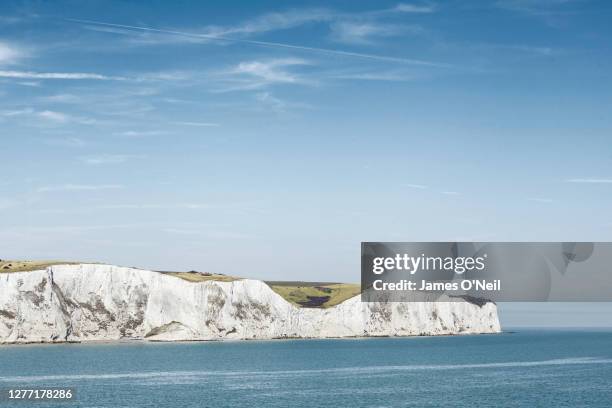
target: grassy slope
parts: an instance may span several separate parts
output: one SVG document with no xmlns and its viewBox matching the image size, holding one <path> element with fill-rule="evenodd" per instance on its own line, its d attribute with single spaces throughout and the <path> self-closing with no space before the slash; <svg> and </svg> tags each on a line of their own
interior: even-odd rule
<svg viewBox="0 0 612 408">
<path fill-rule="evenodd" d="M 271 289 L 296 306 L 326 308 L 334 306 L 360 293 L 360 284 L 319 282 L 273 281 L 267 282 Z M 55 265 L 80 264 L 76 262 L 44 260 L 44 261 L 0 260 L 0 273 L 6 273 L 39 270 Z M 191 282 L 216 281 L 231 282 L 242 278 L 227 275 L 198 272 L 194 271 L 186 272 L 158 271 L 159 272 Z"/>
<path fill-rule="evenodd" d="M 44 269 L 50 266 L 56 265 L 77 264 L 79 262 L 56 261 L 50 260 L 27 261 L 21 260 L 0 260 L 0 273 L 22 272 L 27 271 L 39 270 Z"/>
<path fill-rule="evenodd" d="M 197 272 L 193 271 L 189 272 L 176 272 L 158 271 L 161 273 L 168 275 L 177 277 L 190 282 L 216 281 L 227 282 L 231 282 L 242 278 L 240 278 L 227 275 Z"/>
<path fill-rule="evenodd" d="M 315 307 L 326 308 L 334 306 L 360 293 L 360 284 L 336 283 L 328 283 L 288 282 L 267 282 L 272 289 L 288 301 L 298 306 L 307 307 Z"/>
</svg>

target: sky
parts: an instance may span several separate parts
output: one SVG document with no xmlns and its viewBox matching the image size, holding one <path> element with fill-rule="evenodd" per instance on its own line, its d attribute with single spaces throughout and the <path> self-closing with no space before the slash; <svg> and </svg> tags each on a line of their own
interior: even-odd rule
<svg viewBox="0 0 612 408">
<path fill-rule="evenodd" d="M 501 0 L 497 1 L 371 1 L 269 2 L 3 1 L 0 5 L 0 258 L 97 261 L 162 270 L 199 270 L 272 280 L 359 281 L 360 241 L 612 241 L 612 114 L 612 2 L 591 0 Z"/>
</svg>

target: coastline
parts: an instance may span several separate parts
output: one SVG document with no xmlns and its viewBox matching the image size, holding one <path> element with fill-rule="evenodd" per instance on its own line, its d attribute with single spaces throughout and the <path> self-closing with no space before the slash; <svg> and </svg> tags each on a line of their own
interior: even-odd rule
<svg viewBox="0 0 612 408">
<path fill-rule="evenodd" d="M 437 334 L 433 335 L 427 334 L 421 334 L 401 336 L 390 336 L 386 335 L 372 336 L 355 336 L 333 337 L 283 337 L 264 339 L 204 339 L 182 340 L 158 340 L 136 339 L 104 340 L 62 341 L 47 342 L 43 341 L 35 342 L 24 342 L 0 343 L 0 349 L 4 347 L 16 346 L 20 347 L 49 345 L 50 346 L 73 345 L 126 345 L 159 344 L 184 344 L 207 343 L 235 343 L 278 342 L 301 341 L 333 341 L 337 340 L 348 341 L 373 340 L 382 339 L 407 339 L 430 338 L 464 337 L 475 336 L 489 336 L 504 335 L 516 333 L 516 331 L 503 330 L 499 332 L 477 333 L 471 333 L 467 332 L 461 333 Z M 552 327 L 550 330 L 556 330 Z"/>
</svg>

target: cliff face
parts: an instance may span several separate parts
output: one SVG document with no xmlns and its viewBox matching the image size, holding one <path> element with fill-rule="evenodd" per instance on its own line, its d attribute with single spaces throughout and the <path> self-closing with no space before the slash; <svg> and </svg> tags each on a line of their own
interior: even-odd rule
<svg viewBox="0 0 612 408">
<path fill-rule="evenodd" d="M 164 341 L 193 340 L 350 337 L 357 336 L 397 336 L 500 332 L 496 306 L 492 302 L 480 306 L 467 302 L 411 303 L 361 303 L 359 295 L 329 309 L 311 309 L 295 307 L 273 291 L 264 282 L 248 279 L 229 282 L 210 281 L 194 283 L 156 272 L 112 266 L 83 264 L 77 265 L 54 266 L 38 271 L 0 274 L 0 343 L 87 341 L 116 340 L 129 338 Z"/>
</svg>

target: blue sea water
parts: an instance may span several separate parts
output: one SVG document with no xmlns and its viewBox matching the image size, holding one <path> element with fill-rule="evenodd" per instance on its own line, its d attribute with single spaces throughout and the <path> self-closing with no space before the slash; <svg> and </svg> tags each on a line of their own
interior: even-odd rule
<svg viewBox="0 0 612 408">
<path fill-rule="evenodd" d="M 0 401 L 0 406 L 35 407 L 280 407 L 475 407 L 485 406 L 508 407 L 612 407 L 612 331 L 564 330 L 518 330 L 497 335 L 327 340 L 297 340 L 232 342 L 81 344 L 49 345 L 0 346 L 0 389 L 19 388 L 72 387 L 76 389 L 76 401 L 61 403 Z"/>
</svg>

